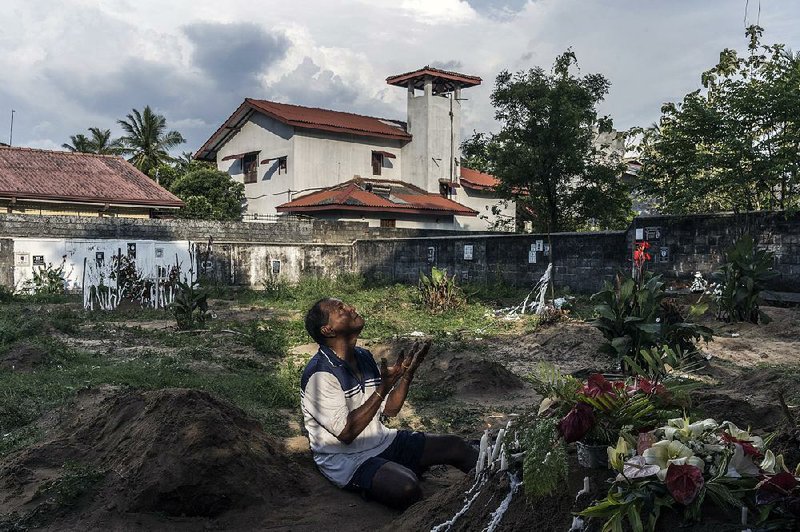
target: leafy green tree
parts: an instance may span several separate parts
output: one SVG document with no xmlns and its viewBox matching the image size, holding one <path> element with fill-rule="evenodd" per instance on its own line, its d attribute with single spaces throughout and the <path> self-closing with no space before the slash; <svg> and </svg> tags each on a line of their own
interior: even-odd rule
<svg viewBox="0 0 800 532">
<path fill-rule="evenodd" d="M 178 131 L 167 131 L 166 120 L 164 116 L 154 113 L 148 105 L 141 113 L 136 109 L 126 116 L 126 120 L 118 120 L 118 123 L 127 134 L 121 138 L 124 147 L 123 152 L 129 156 L 129 161 L 143 172 L 153 177 L 156 169 L 160 165 L 174 160 L 168 151 L 186 141 Z"/>
<path fill-rule="evenodd" d="M 642 167 L 640 173 L 642 193 L 651 197 L 661 211 L 669 213 L 732 211 L 737 212 L 764 209 L 797 209 L 800 204 L 800 55 L 794 55 L 781 44 L 761 45 L 763 30 L 760 26 L 751 26 L 746 31 L 749 52 L 743 56 L 730 49 L 723 50 L 717 65 L 702 74 L 701 88 L 686 95 L 680 104 L 668 103 L 662 107 L 662 115 L 656 127 L 645 130 L 640 147 Z"/>
<path fill-rule="evenodd" d="M 178 178 L 171 186 L 171 191 L 179 197 L 186 203 L 186 207 L 181 210 L 179 215 L 186 218 L 195 218 L 225 221 L 232 221 L 241 220 L 245 200 L 244 185 L 232 180 L 228 174 L 215 169 L 206 167 L 193 170 Z"/>
<path fill-rule="evenodd" d="M 63 143 L 62 147 L 72 152 L 90 153 L 108 155 L 115 155 L 121 153 L 122 145 L 120 139 L 111 139 L 111 131 L 108 129 L 103 130 L 96 127 L 89 127 L 90 138 L 81 133 L 70 137 L 70 143 Z"/>
<path fill-rule="evenodd" d="M 556 58 L 552 73 L 537 68 L 512 74 L 505 70 L 498 75 L 491 98 L 496 118 L 502 125 L 500 132 L 492 135 L 474 134 L 462 148 L 466 156 L 465 165 L 475 164 L 492 173 L 501 181 L 499 192 L 516 199 L 519 212 L 528 212 L 536 230 L 553 232 L 594 227 L 623 227 L 629 220 L 631 203 L 628 188 L 620 179 L 623 169 L 619 155 L 597 142 L 598 134 L 611 131 L 612 123 L 609 117 L 598 117 L 596 107 L 608 92 L 610 84 L 600 73 L 577 77 L 571 73 L 571 67 L 577 63 L 575 54 L 568 50 Z"/>
</svg>

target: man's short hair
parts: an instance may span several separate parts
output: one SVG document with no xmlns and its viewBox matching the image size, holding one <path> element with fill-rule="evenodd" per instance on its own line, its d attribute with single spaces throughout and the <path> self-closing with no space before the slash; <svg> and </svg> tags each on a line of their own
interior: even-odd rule
<svg viewBox="0 0 800 532">
<path fill-rule="evenodd" d="M 314 303 L 305 316 L 305 327 L 309 335 L 319 344 L 325 344 L 326 338 L 321 331 L 321 327 L 327 325 L 329 318 L 329 314 L 327 310 L 323 305 L 331 299 L 329 298 L 323 298 Z"/>
</svg>

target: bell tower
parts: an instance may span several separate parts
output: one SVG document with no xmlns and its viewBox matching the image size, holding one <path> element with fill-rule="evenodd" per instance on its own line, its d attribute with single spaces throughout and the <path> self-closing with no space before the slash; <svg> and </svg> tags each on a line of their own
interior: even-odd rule
<svg viewBox="0 0 800 532">
<path fill-rule="evenodd" d="M 413 139 L 402 148 L 403 166 L 403 180 L 415 185 L 431 193 L 440 193 L 451 198 L 453 190 L 458 186 L 460 171 L 460 138 L 462 89 L 479 85 L 482 81 L 480 77 L 466 75 L 425 66 L 419 70 L 386 78 L 388 84 L 407 88 L 408 93 L 407 106 L 407 128 Z"/>
</svg>

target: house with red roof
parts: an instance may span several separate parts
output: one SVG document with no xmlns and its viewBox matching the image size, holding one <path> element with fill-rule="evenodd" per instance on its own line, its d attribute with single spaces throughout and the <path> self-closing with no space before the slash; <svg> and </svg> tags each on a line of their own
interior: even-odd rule
<svg viewBox="0 0 800 532">
<path fill-rule="evenodd" d="M 148 218 L 156 214 L 176 212 L 184 203 L 120 156 L 103 155 L 0 146 L 0 207 L 4 212 L 45 215 L 62 215 Z"/>
<path fill-rule="evenodd" d="M 336 220 L 364 220 L 375 226 L 465 230 L 485 230 L 495 225 L 498 217 L 514 217 L 513 204 L 504 203 L 494 189 L 495 177 L 461 167 L 461 141 L 462 89 L 480 85 L 481 78 L 425 66 L 418 70 L 387 78 L 387 84 L 407 89 L 407 116 L 405 121 L 247 98 L 196 152 L 195 158 L 215 163 L 217 167 L 245 185 L 248 219 L 270 219 L 285 214 L 296 214 Z"/>
</svg>

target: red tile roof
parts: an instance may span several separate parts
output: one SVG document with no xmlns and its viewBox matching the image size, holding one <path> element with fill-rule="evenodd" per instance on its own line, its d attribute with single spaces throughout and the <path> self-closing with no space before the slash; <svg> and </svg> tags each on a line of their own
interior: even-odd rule
<svg viewBox="0 0 800 532">
<path fill-rule="evenodd" d="M 414 214 L 477 216 L 477 212 L 454 201 L 435 194 L 428 193 L 410 184 L 399 181 L 354 179 L 336 186 L 314 192 L 276 207 L 279 212 L 309 212 L 332 211 L 390 212 Z M 391 188 L 388 198 L 366 189 L 373 184 L 377 187 Z"/>
<path fill-rule="evenodd" d="M 220 127 L 195 154 L 196 159 L 214 160 L 218 149 L 227 139 L 230 134 L 235 133 L 253 112 L 262 113 L 282 123 L 295 127 L 363 136 L 394 139 L 408 142 L 412 137 L 406 130 L 406 123 L 399 121 L 331 110 L 246 98 L 240 106 Z"/>
<path fill-rule="evenodd" d="M 477 190 L 494 190 L 496 186 L 500 184 L 500 182 L 495 176 L 477 171 L 466 167 L 461 167 L 460 183 L 465 187 Z"/>
<path fill-rule="evenodd" d="M 23 199 L 106 204 L 177 208 L 183 206 L 183 202 L 121 157 L 12 147 L 0 147 L 0 197 Z"/>
<path fill-rule="evenodd" d="M 424 82 L 424 78 L 428 76 L 432 77 L 441 84 L 449 85 L 451 89 L 457 87 L 470 87 L 480 85 L 482 81 L 481 77 L 467 75 L 456 72 L 444 70 L 428 66 L 426 66 L 415 71 L 388 77 L 386 80 L 387 84 L 406 87 L 411 83 L 418 89 L 422 88 Z"/>
</svg>

